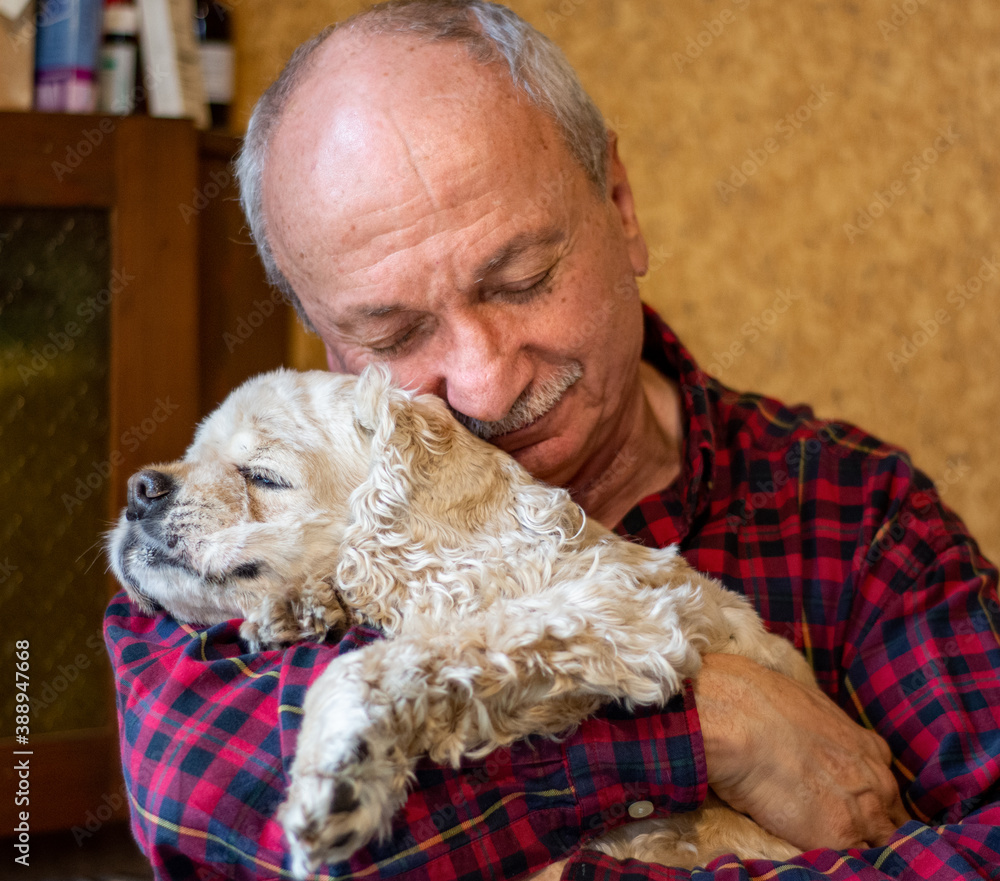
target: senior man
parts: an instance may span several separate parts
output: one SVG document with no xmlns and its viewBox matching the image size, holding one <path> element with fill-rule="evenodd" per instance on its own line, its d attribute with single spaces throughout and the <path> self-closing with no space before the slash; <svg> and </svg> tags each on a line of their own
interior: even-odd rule
<svg viewBox="0 0 1000 881">
<path fill-rule="evenodd" d="M 545 877 L 668 877 L 669 871 L 574 850 L 578 841 L 625 818 L 632 804 L 660 815 L 697 806 L 709 786 L 766 827 L 811 852 L 792 866 L 764 868 L 805 877 L 980 877 L 1000 865 L 1000 654 L 996 572 L 905 455 L 848 425 L 817 422 L 808 410 L 733 392 L 703 374 L 666 325 L 640 302 L 636 279 L 647 270 L 647 253 L 616 142 L 557 49 L 506 9 L 479 2 L 417 3 L 379 7 L 304 45 L 255 109 L 239 168 L 244 207 L 268 272 L 324 341 L 331 369 L 355 373 L 371 362 L 385 363 L 402 384 L 441 396 L 468 427 L 513 455 L 537 477 L 568 487 L 591 516 L 647 544 L 679 543 L 689 562 L 749 596 L 769 626 L 806 650 L 827 698 L 735 656 L 709 656 L 696 683 L 668 707 L 629 715 L 611 708 L 562 742 L 520 745 L 454 771 L 425 765 L 392 840 L 360 852 L 348 867 L 357 877 L 519 877 L 549 864 Z M 338 652 L 378 635 L 358 627 L 339 646 L 305 647 L 240 661 L 235 627 L 193 631 L 163 618 L 143 619 L 120 598 L 109 609 L 108 636 L 122 697 L 122 745 L 137 835 L 162 877 L 271 877 L 287 865 L 273 812 L 282 795 L 305 687 Z"/>
</svg>

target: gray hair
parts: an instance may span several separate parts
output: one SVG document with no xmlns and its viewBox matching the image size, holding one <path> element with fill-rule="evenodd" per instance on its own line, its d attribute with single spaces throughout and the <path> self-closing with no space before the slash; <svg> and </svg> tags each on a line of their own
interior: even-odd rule
<svg viewBox="0 0 1000 881">
<path fill-rule="evenodd" d="M 559 47 L 506 7 L 483 0 L 395 0 L 371 8 L 326 29 L 298 47 L 277 79 L 264 93 L 255 105 L 235 167 L 243 210 L 270 283 L 277 287 L 292 303 L 305 326 L 314 329 L 289 281 L 278 268 L 269 242 L 262 203 L 262 178 L 270 140 L 289 98 L 311 68 L 315 52 L 335 30 L 349 30 L 364 34 L 412 35 L 429 42 L 454 41 L 464 45 L 472 59 L 483 64 L 505 64 L 514 86 L 524 92 L 531 102 L 555 121 L 573 157 L 579 162 L 591 182 L 603 193 L 606 181 L 606 152 L 608 135 L 603 116 L 585 91 Z"/>
</svg>

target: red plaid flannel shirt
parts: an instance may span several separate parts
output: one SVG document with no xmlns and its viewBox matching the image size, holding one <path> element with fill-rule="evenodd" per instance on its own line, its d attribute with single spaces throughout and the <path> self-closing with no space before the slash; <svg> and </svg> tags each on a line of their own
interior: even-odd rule
<svg viewBox="0 0 1000 881">
<path fill-rule="evenodd" d="M 906 807 L 914 818 L 883 848 L 843 853 L 815 850 L 785 865 L 720 857 L 700 877 L 735 878 L 1000 879 L 1000 617 L 996 570 L 984 560 L 960 520 L 941 503 L 931 482 L 911 465 L 906 455 L 849 425 L 817 421 L 808 409 L 731 391 L 703 374 L 667 327 L 648 309 L 644 358 L 679 383 L 688 421 L 682 479 L 628 513 L 618 531 L 653 546 L 678 542 L 690 563 L 749 596 L 771 630 L 792 639 L 809 657 L 821 685 L 850 715 L 887 738 Z M 333 658 L 379 637 L 374 630 L 355 626 L 340 643 L 250 654 L 238 636 L 238 621 L 203 629 L 181 625 L 163 615 L 144 617 L 119 593 L 107 611 L 105 633 L 116 677 L 123 766 L 131 801 L 133 831 L 160 879 L 287 879 L 288 856 L 274 814 L 283 797 L 307 687 Z M 570 855 L 564 877 L 574 879 L 682 878 L 690 873 L 578 851 L 578 843 L 625 819 L 628 803 L 648 799 L 660 815 L 692 809 L 706 795 L 706 774 L 697 714 L 689 688 L 666 708 L 628 714 L 613 705 L 559 744 L 538 737 L 453 770 L 421 762 L 414 791 L 394 824 L 392 838 L 320 873 L 321 878 L 375 879 L 398 876 L 436 881 L 514 878 Z"/>
</svg>

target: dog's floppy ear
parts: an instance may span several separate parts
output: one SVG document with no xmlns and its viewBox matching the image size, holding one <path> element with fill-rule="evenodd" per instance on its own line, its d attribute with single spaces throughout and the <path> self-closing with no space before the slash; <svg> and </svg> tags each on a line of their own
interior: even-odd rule
<svg viewBox="0 0 1000 881">
<path fill-rule="evenodd" d="M 388 369 L 380 365 L 369 365 L 360 373 L 355 386 L 354 415 L 356 421 L 361 428 L 369 433 L 374 433 L 379 425 L 389 416 L 395 396 L 403 394 L 393 383 Z"/>
<path fill-rule="evenodd" d="M 440 400 L 429 395 L 415 396 L 395 385 L 387 369 L 377 364 L 365 368 L 359 377 L 355 389 L 354 413 L 357 424 L 366 432 L 372 435 L 372 474 L 378 467 L 409 471 L 411 479 L 419 479 L 427 470 L 428 460 L 442 456 L 452 448 L 456 430 L 461 430 Z"/>
<path fill-rule="evenodd" d="M 396 386 L 385 368 L 371 365 L 359 376 L 355 392 L 355 419 L 360 428 L 371 436 L 371 449 L 368 479 L 353 494 L 351 504 L 352 517 L 357 522 L 367 521 L 381 529 L 394 530 L 412 517 L 416 493 L 431 481 L 439 480 L 446 465 L 443 459 L 453 448 L 457 432 L 465 431 L 455 421 L 440 400 L 428 395 L 416 396 Z"/>
<path fill-rule="evenodd" d="M 506 473 L 493 460 L 500 454 L 473 438 L 454 419 L 443 402 L 431 395 L 416 396 L 395 386 L 385 369 L 369 367 L 362 373 L 355 387 L 355 421 L 370 438 L 369 476 L 351 495 L 349 525 L 344 536 L 337 582 L 364 615 L 393 630 L 399 618 L 376 601 L 378 597 L 390 597 L 398 590 L 411 590 L 414 583 L 431 579 L 441 545 L 463 545 L 467 553 L 474 554 L 477 534 L 509 496 Z"/>
</svg>

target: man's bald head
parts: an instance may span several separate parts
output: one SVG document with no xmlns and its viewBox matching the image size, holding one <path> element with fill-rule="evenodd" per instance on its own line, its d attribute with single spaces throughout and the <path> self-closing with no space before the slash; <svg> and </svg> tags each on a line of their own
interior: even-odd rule
<svg viewBox="0 0 1000 881">
<path fill-rule="evenodd" d="M 463 47 L 474 62 L 496 68 L 497 76 L 503 76 L 536 107 L 554 121 L 571 154 L 598 189 L 604 191 L 608 135 L 600 112 L 586 94 L 559 48 L 504 6 L 474 0 L 406 0 L 379 5 L 322 32 L 297 50 L 276 82 L 265 92 L 254 109 L 237 166 L 242 205 L 270 281 L 289 297 L 306 324 L 310 324 L 292 286 L 278 267 L 269 238 L 264 205 L 264 173 L 272 138 L 296 89 L 314 74 L 326 73 L 327 63 L 320 71 L 316 60 L 343 46 L 348 52 L 366 38 L 399 36 L 430 42 L 453 42 Z M 326 44 L 335 34 L 337 44 Z"/>
</svg>

